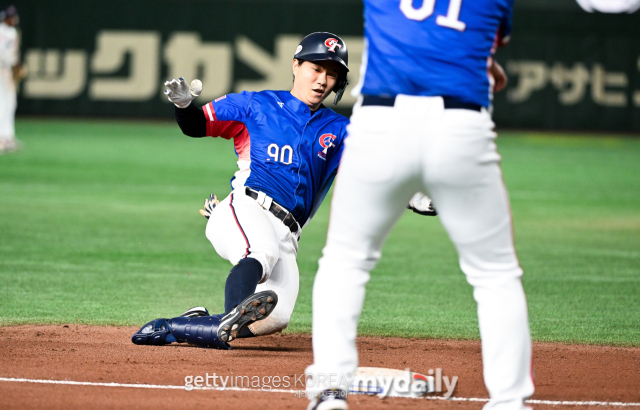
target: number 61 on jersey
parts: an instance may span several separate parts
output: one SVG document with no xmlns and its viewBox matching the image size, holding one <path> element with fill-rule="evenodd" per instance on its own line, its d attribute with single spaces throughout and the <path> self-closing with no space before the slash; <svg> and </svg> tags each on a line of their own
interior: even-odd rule
<svg viewBox="0 0 640 410">
<path fill-rule="evenodd" d="M 416 21 L 422 21 L 431 16 L 434 12 L 436 0 L 423 0 L 422 6 L 416 9 L 413 5 L 413 0 L 400 0 L 400 9 L 407 18 Z M 462 0 L 450 0 L 448 11 L 446 16 L 441 15 L 437 17 L 436 22 L 438 25 L 460 31 L 464 31 L 466 27 L 465 23 L 459 21 L 459 17 L 462 4 Z"/>
</svg>

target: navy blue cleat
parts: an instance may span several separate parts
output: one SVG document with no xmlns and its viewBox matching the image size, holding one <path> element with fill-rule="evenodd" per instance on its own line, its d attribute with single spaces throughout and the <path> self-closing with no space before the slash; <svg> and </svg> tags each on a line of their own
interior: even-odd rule
<svg viewBox="0 0 640 410">
<path fill-rule="evenodd" d="M 272 291 L 268 290 L 256 293 L 246 298 L 237 306 L 222 318 L 218 332 L 218 340 L 225 342 L 229 342 L 238 337 L 248 325 L 265 318 L 274 310 L 278 300 L 277 294 Z"/>
<path fill-rule="evenodd" d="M 170 327 L 167 319 L 161 318 L 152 321 L 144 325 L 137 333 L 133 335 L 131 340 L 134 344 L 145 345 L 162 345 L 176 342 L 175 338 L 171 333 Z"/>
</svg>

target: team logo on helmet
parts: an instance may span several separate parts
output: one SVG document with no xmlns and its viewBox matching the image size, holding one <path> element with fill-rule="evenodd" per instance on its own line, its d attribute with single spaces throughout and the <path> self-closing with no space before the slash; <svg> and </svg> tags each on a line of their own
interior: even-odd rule
<svg viewBox="0 0 640 410">
<path fill-rule="evenodd" d="M 336 136 L 332 134 L 328 133 L 320 136 L 319 141 L 320 144 L 323 148 L 323 150 L 318 152 L 318 157 L 326 161 L 326 156 L 329 148 L 334 147 L 333 141 L 336 139 Z"/>
<path fill-rule="evenodd" d="M 325 41 L 324 45 L 328 47 L 328 50 L 335 53 L 336 52 L 335 49 L 336 47 L 341 48 L 342 46 L 340 45 L 338 40 L 334 38 L 329 38 Z"/>
</svg>

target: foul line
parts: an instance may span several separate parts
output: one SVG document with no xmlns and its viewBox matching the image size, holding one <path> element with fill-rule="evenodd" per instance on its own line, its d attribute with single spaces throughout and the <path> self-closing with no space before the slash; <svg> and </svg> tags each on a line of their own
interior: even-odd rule
<svg viewBox="0 0 640 410">
<path fill-rule="evenodd" d="M 105 383 L 72 381 L 17 378 L 8 378 L 0 377 L 0 381 L 11 382 L 19 382 L 47 384 L 106 387 L 115 387 L 157 389 L 162 389 L 185 390 L 185 386 L 167 385 L 139 384 Z M 632 407 L 640 407 L 640 403 L 626 402 L 577 401 L 563 401 L 537 400 L 526 400 L 527 404 L 567 405 L 576 406 L 609 406 Z M 300 394 L 301 391 L 289 389 L 268 389 L 270 390 L 235 387 L 217 387 L 211 386 L 195 387 L 191 390 L 239 391 L 248 392 L 287 393 Z M 489 400 L 485 398 L 472 398 L 450 397 L 451 398 L 425 396 L 417 399 L 470 402 L 488 402 Z"/>
</svg>

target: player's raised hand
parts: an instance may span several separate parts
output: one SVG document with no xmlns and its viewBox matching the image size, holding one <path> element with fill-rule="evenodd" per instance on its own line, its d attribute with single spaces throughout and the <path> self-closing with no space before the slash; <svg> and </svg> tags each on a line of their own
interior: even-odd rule
<svg viewBox="0 0 640 410">
<path fill-rule="evenodd" d="M 199 211 L 201 215 L 208 219 L 210 218 L 211 214 L 215 208 L 219 203 L 219 202 L 215 194 L 212 194 L 205 200 L 204 205 L 204 209 L 200 209 Z"/>
<path fill-rule="evenodd" d="M 199 96 L 202 90 L 202 85 L 201 81 L 196 79 L 191 82 L 191 88 L 181 76 L 178 80 L 174 79 L 165 82 L 164 84 L 167 88 L 164 92 L 170 102 L 172 102 L 179 108 L 187 108 L 191 102 L 198 96 Z"/>
</svg>

